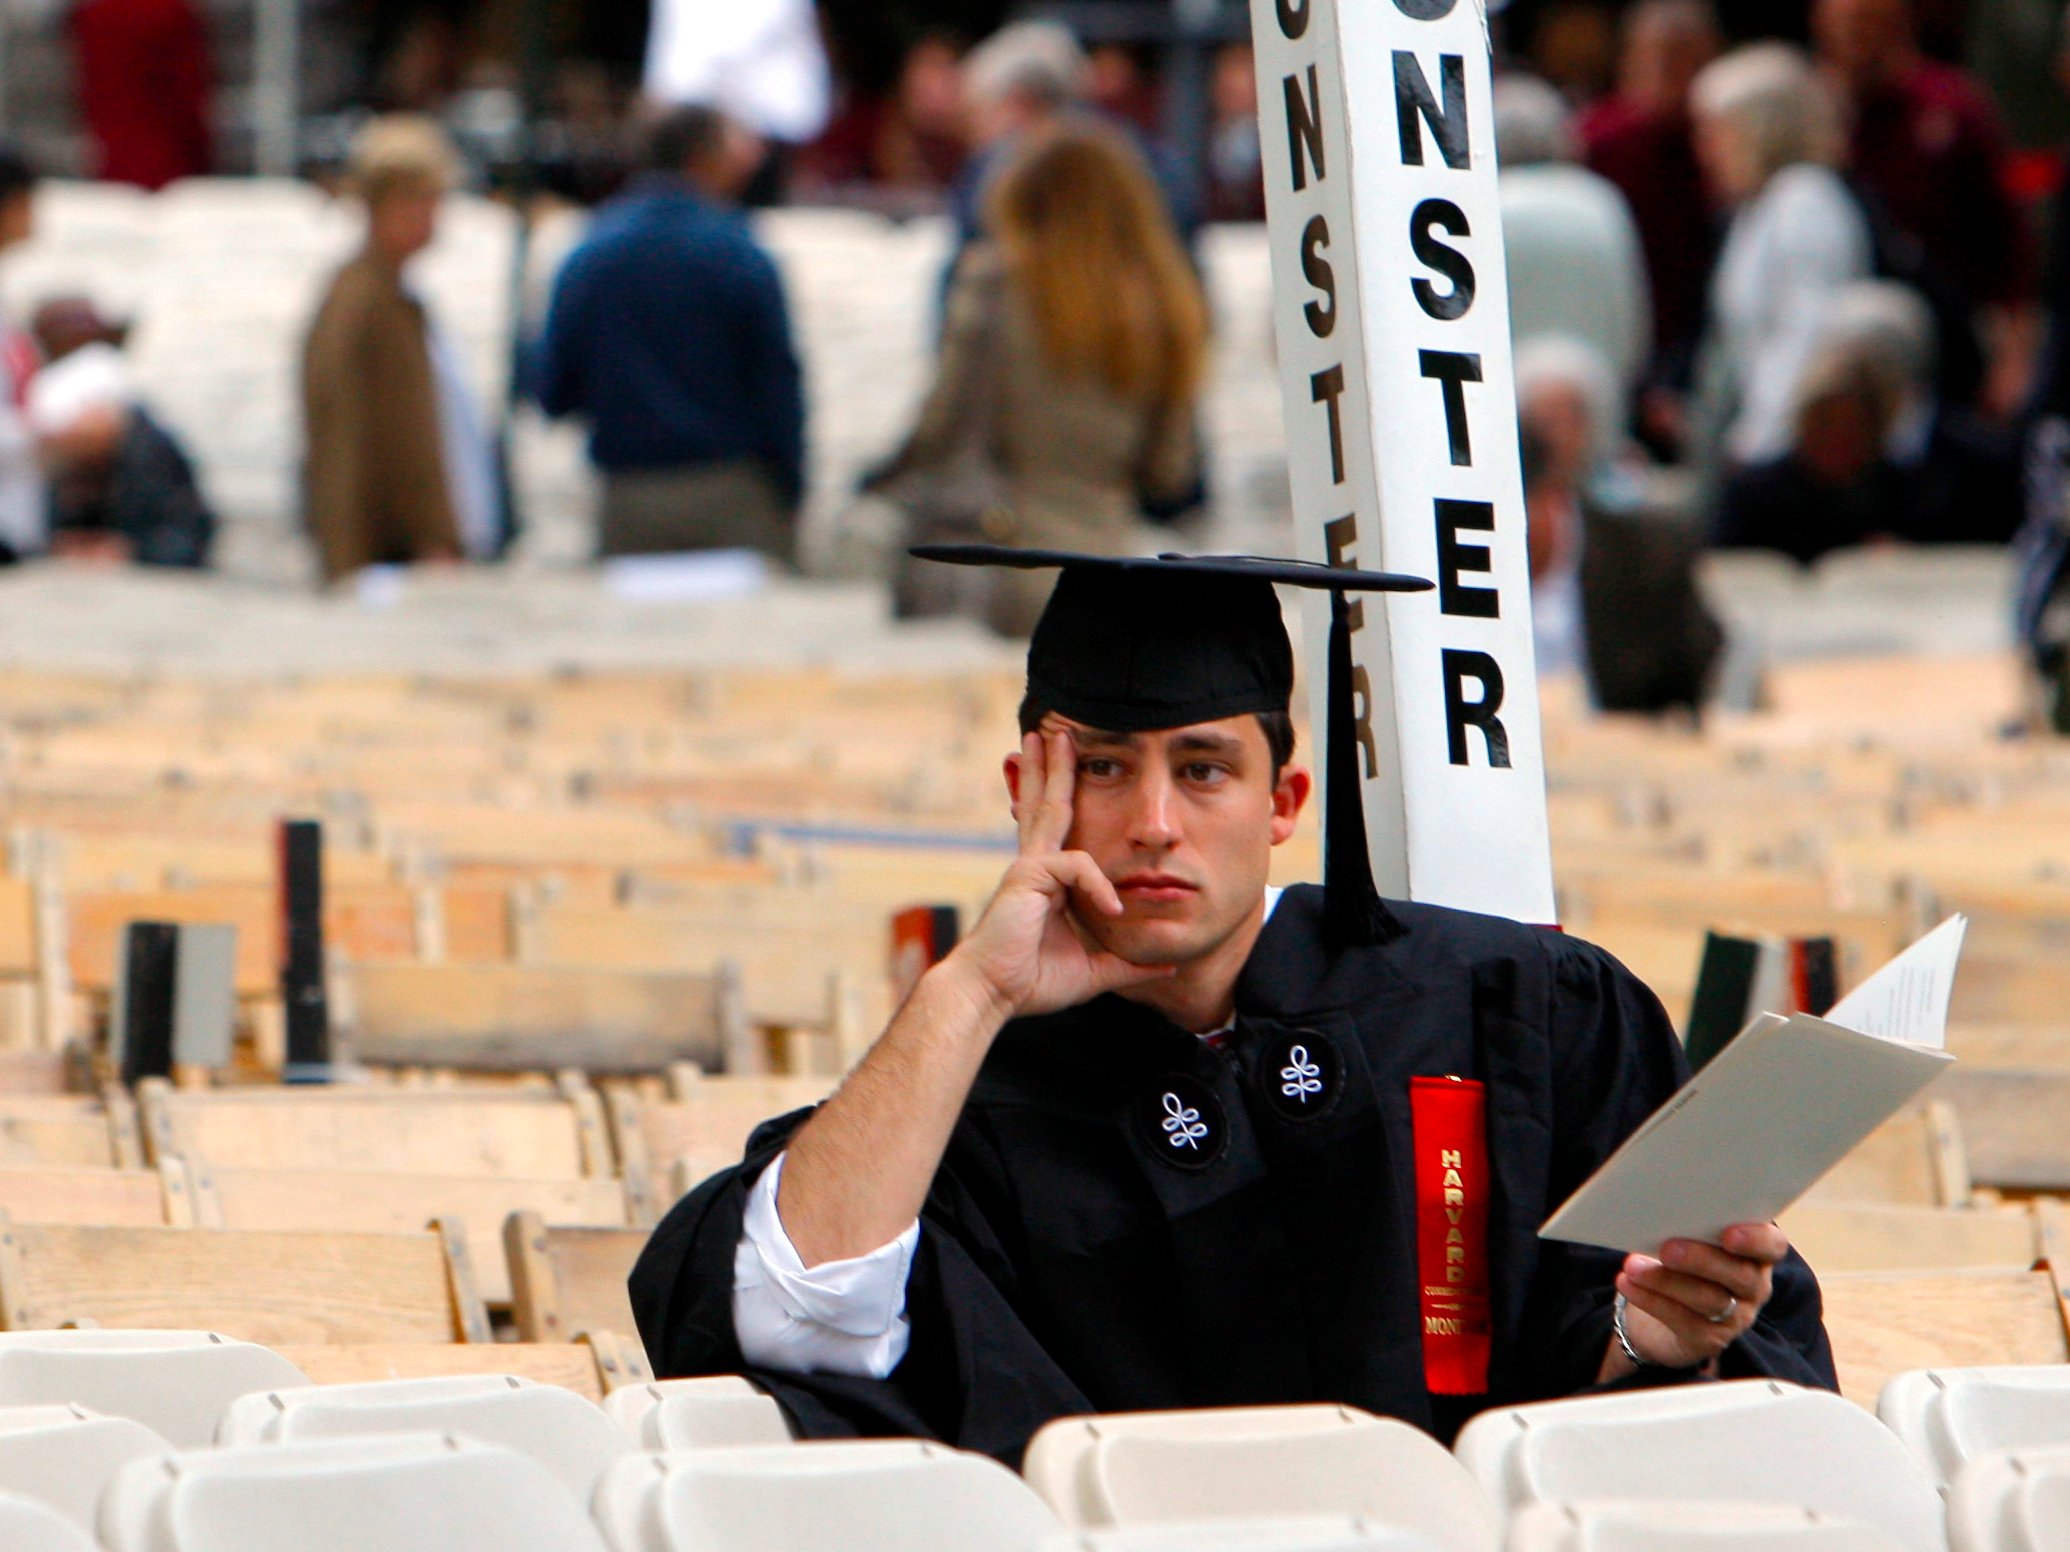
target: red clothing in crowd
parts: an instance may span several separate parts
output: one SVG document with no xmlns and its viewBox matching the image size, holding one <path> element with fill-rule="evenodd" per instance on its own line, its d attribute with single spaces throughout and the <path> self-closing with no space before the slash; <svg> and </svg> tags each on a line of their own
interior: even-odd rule
<svg viewBox="0 0 2070 1552">
<path fill-rule="evenodd" d="M 1878 201 L 1891 221 L 1920 244 L 1926 264 L 1976 304 L 2013 302 L 2026 297 L 2033 286 L 2031 237 L 2007 186 L 2008 146 L 1998 115 L 1985 90 L 1963 70 L 1924 57 L 1900 76 L 1856 102 L 1851 171 L 1856 181 Z"/>
<path fill-rule="evenodd" d="M 207 173 L 213 162 L 211 115 L 212 72 L 205 22 L 188 0 L 82 0 L 71 13 L 70 25 L 76 49 L 80 106 L 97 151 L 97 176 L 154 190 L 179 178 Z"/>
<path fill-rule="evenodd" d="M 1578 126 L 1587 166 L 1619 187 L 1631 207 L 1638 230 L 1651 285 L 1656 349 L 1667 349 L 1694 341 L 1702 329 L 1716 233 L 1687 115 L 1658 113 L 1613 94 L 1584 112 Z"/>
</svg>

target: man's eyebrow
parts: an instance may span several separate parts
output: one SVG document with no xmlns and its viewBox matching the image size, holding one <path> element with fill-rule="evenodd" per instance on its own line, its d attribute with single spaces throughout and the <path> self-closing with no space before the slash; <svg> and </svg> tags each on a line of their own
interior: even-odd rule
<svg viewBox="0 0 2070 1552">
<path fill-rule="evenodd" d="M 1091 748 L 1108 749 L 1132 749 L 1140 746 L 1141 738 L 1139 734 L 1121 733 L 1074 725 L 1069 731 L 1075 746 L 1081 749 Z"/>
<path fill-rule="evenodd" d="M 1176 751 L 1190 753 L 1206 752 L 1228 754 L 1241 752 L 1243 741 L 1231 735 L 1211 733 L 1188 733 L 1175 738 L 1171 747 Z"/>
</svg>

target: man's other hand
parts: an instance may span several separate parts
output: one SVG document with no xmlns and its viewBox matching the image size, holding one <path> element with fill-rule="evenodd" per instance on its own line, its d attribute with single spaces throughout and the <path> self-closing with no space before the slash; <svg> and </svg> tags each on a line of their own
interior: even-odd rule
<svg viewBox="0 0 2070 1552">
<path fill-rule="evenodd" d="M 1629 1255 L 1614 1283 L 1627 1300 L 1626 1333 L 1634 1349 L 1650 1363 L 1672 1368 L 1695 1368 L 1707 1365 L 1752 1327 L 1772 1293 L 1774 1268 L 1790 1250 L 1786 1234 L 1774 1223 L 1748 1223 L 1726 1229 L 1720 1246 L 1692 1240 L 1672 1240 L 1663 1245 L 1659 1256 Z M 1624 1372 L 1630 1368 L 1613 1338 L 1605 1368 Z"/>
<path fill-rule="evenodd" d="M 952 956 L 967 965 L 1007 1017 L 1052 1012 L 1084 1002 L 1096 996 L 1171 975 L 1171 966 L 1137 966 L 1093 944 L 1071 915 L 1074 896 L 1080 909 L 1118 917 L 1125 908 L 1114 886 L 1087 852 L 1065 848 L 1072 825 L 1078 754 L 1069 732 L 1028 733 L 1019 756 L 1013 806 L 1020 852 L 976 926 Z"/>
</svg>

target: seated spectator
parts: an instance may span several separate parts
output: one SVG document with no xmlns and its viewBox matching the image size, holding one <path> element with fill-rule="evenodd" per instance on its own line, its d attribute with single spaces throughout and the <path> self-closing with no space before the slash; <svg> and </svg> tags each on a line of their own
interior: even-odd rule
<svg viewBox="0 0 2070 1552">
<path fill-rule="evenodd" d="M 0 314 L 0 565 L 42 552 L 48 544 L 47 494 L 35 436 L 20 408 L 38 361 L 37 349 L 29 336 Z M 16 146 L 0 140 L 0 253 L 27 243 L 34 231 L 37 173 Z"/>
<path fill-rule="evenodd" d="M 1578 146 L 1568 123 L 1565 101 L 1547 82 L 1511 74 L 1495 82 L 1494 110 L 1513 337 L 1520 346 L 1534 338 L 1555 336 L 1583 340 L 1610 365 L 1622 397 L 1638 380 L 1648 359 L 1652 333 L 1648 286 L 1638 232 L 1625 199 L 1613 183 L 1575 162 Z"/>
<path fill-rule="evenodd" d="M 192 464 L 176 439 L 136 397 L 121 349 L 127 329 L 108 322 L 86 298 L 47 301 L 36 312 L 32 328 L 46 360 L 29 387 L 26 413 L 42 445 L 50 486 L 51 550 L 59 558 L 197 569 L 206 565 L 217 522 L 197 484 Z"/>
<path fill-rule="evenodd" d="M 1716 239 L 1689 116 L 1689 91 L 1696 76 L 1721 50 L 1718 19 L 1708 0 L 1639 0 L 1624 17 L 1616 90 L 1583 113 L 1576 125 L 1586 165 L 1618 186 L 1630 206 L 1646 261 L 1655 330 L 1649 381 L 1685 389 L 1700 332 Z"/>
<path fill-rule="evenodd" d="M 1027 140 L 993 186 L 987 228 L 997 236 L 973 246 L 956 271 L 937 376 L 907 445 L 871 483 L 909 506 L 926 537 L 971 539 L 1103 554 L 1126 554 L 1143 544 L 1143 509 L 1167 502 L 1198 483 L 1194 411 L 1206 361 L 1207 304 L 1144 165 L 1120 133 L 1087 124 L 1065 124 Z M 1004 634 L 1031 630 L 1054 580 L 1052 572 L 1001 572 L 985 613 Z"/>
<path fill-rule="evenodd" d="M 1703 69 L 1692 90 L 1698 149 L 1712 188 L 1733 210 L 1710 291 L 1708 324 L 1699 362 L 1695 454 L 1713 487 L 1732 468 L 1778 457 L 1790 443 L 1795 396 L 1828 309 L 1842 287 L 1870 275 L 1873 252 L 1868 222 L 1835 167 L 1843 147 L 1836 105 L 1805 57 L 1787 44 L 1755 44 L 1734 51 Z"/>
<path fill-rule="evenodd" d="M 1793 441 L 1786 453 L 1738 471 L 1727 485 L 1716 537 L 1722 546 L 1776 549 L 1806 565 L 1835 549 L 1881 539 L 1935 544 L 2005 542 L 2022 516 L 2019 462 L 2013 441 L 1933 399 L 1931 318 L 1920 299 L 1889 283 L 1870 283 L 1841 294 L 1798 392 Z"/>
<path fill-rule="evenodd" d="M 1619 395 L 1609 367 L 1590 346 L 1576 340 L 1541 338 L 1518 351 L 1517 374 L 1536 653 L 1540 673 L 1582 672 L 1594 704 L 1604 711 L 1650 713 L 1700 707 L 1724 642 L 1723 631 L 1704 603 L 1694 578 L 1700 538 L 1691 522 L 1650 502 L 1625 450 L 1614 415 Z"/>
<path fill-rule="evenodd" d="M 787 562 L 794 554 L 796 513 L 804 488 L 805 415 L 800 372 L 778 269 L 731 204 L 759 155 L 750 137 L 712 109 L 682 108 L 652 126 L 646 175 L 602 211 L 557 277 L 535 367 L 536 394 L 547 414 L 588 418 L 590 456 L 604 478 L 598 549 L 605 556 L 747 546 Z"/>
<path fill-rule="evenodd" d="M 502 523 L 489 444 L 454 348 L 405 279 L 405 265 L 434 238 L 439 206 L 455 175 L 453 152 L 441 131 L 428 120 L 396 115 L 371 121 L 355 138 L 348 159 L 348 182 L 366 209 L 366 239 L 358 254 L 336 274 L 310 328 L 303 356 L 306 517 L 328 581 L 336 581 L 369 565 L 452 561 L 496 552 Z"/>
</svg>

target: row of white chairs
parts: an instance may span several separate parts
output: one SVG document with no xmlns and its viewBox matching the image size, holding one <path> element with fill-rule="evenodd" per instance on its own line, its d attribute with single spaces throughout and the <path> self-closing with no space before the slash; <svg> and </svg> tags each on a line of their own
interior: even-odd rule
<svg viewBox="0 0 2070 1552">
<path fill-rule="evenodd" d="M 203 1333 L 85 1332 L 0 1334 L 0 1490 L 26 1494 L 112 1539 L 112 1484 L 143 1461 L 195 1462 L 393 1437 L 451 1438 L 527 1460 L 577 1506 L 592 1505 L 613 1548 L 754 1550 L 762 1543 L 710 1534 L 717 1507 L 770 1497 L 743 1525 L 793 1513 L 828 1516 L 848 1544 L 960 1552 L 965 1544 L 1032 1546 L 1061 1527 L 1100 1547 L 1112 1528 L 1212 1519 L 1225 1539 L 1239 1520 L 1336 1514 L 1364 1520 L 1303 1527 L 1299 1544 L 1367 1544 L 1375 1534 L 1434 1552 L 1490 1552 L 1504 1541 L 1530 1552 L 1637 1545 L 1634 1515 L 1650 1524 L 1645 1545 L 1943 1552 L 2032 1552 L 2069 1544 L 2070 1492 L 2070 1368 L 1921 1371 L 1892 1381 L 1879 1420 L 1835 1396 L 1765 1381 L 1658 1390 L 1494 1410 L 1471 1422 L 1451 1453 L 1415 1428 L 1336 1406 L 1071 1418 L 1050 1425 L 1029 1447 L 1022 1479 L 938 1445 L 793 1445 L 777 1404 L 737 1378 L 621 1388 L 600 1408 L 570 1392 L 501 1374 L 316 1387 L 277 1354 Z M 1005 1481 L 1041 1515 L 1022 1524 L 1009 1503 L 1001 1529 L 978 1542 L 912 1540 L 877 1505 L 934 1500 L 898 1472 L 932 1474 L 953 1485 Z M 686 1514 L 707 1530 L 685 1542 L 667 1528 Z M 1666 1522 L 1710 1523 L 1710 1540 L 1692 1540 Z M 955 1517 L 936 1503 L 929 1522 L 952 1530 Z"/>
</svg>

